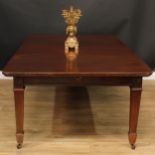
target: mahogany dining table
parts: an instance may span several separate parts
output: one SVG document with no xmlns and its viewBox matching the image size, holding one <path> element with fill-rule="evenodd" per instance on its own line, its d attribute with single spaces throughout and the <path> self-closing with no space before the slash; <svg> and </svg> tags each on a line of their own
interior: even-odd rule
<svg viewBox="0 0 155 155">
<path fill-rule="evenodd" d="M 129 127 L 128 137 L 132 149 L 135 149 L 135 145 L 137 134 L 137 127 L 140 104 L 141 95 L 142 89 L 142 83 L 143 77 L 151 75 L 152 71 L 143 60 L 138 57 L 134 52 L 123 43 L 115 36 L 111 35 L 82 35 L 78 37 L 80 44 L 80 50 L 75 64 L 70 64 L 66 59 L 64 52 L 64 46 L 65 36 L 61 35 L 39 34 L 28 36 L 24 41 L 20 47 L 11 58 L 6 65 L 3 70 L 3 75 L 13 77 L 14 85 L 15 112 L 16 114 L 16 130 L 17 148 L 21 148 L 23 143 L 24 133 L 23 124 L 24 126 L 24 90 L 27 85 L 36 85 L 45 84 L 71 86 L 85 86 L 92 85 L 115 86 L 128 86 L 130 89 L 130 104 Z"/>
</svg>

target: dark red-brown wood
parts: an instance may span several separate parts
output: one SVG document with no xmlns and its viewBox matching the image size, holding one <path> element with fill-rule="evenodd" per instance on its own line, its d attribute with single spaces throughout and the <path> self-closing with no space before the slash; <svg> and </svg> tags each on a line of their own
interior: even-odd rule
<svg viewBox="0 0 155 155">
<path fill-rule="evenodd" d="M 133 149 L 135 149 L 135 144 L 137 136 L 136 130 L 137 132 L 138 117 L 139 113 L 140 103 L 142 88 L 142 80 L 141 78 L 137 78 L 136 80 L 135 78 L 130 86 L 130 107 L 129 122 L 129 134 L 128 132 L 129 141 Z"/>
<path fill-rule="evenodd" d="M 16 134 L 17 144 L 18 142 L 17 148 L 21 148 L 23 143 L 24 133 L 23 124 L 24 126 L 24 90 L 25 88 L 24 83 L 22 78 L 14 78 L 14 93 L 15 105 L 16 121 Z"/>
<path fill-rule="evenodd" d="M 79 36 L 80 46 L 80 52 L 79 56 L 77 60 L 77 67 L 76 71 L 74 68 L 68 72 L 67 66 L 67 62 L 64 53 L 64 45 L 65 37 L 61 36 L 41 35 L 36 35 L 30 37 L 25 41 L 21 47 L 12 58 L 5 67 L 3 73 L 7 76 L 28 76 L 32 77 L 33 76 L 54 77 L 61 76 L 59 77 L 70 76 L 90 76 L 101 77 L 114 76 L 112 77 L 119 76 L 124 77 L 131 76 L 129 77 L 140 76 L 147 76 L 151 74 L 150 68 L 140 59 L 136 55 L 132 50 L 128 48 L 115 37 L 113 36 Z"/>
<path fill-rule="evenodd" d="M 23 124 L 24 118 L 24 91 L 25 85 L 47 84 L 76 86 L 95 85 L 123 86 L 130 86 L 130 108 L 129 131 L 129 141 L 133 149 L 135 148 L 135 144 L 137 135 L 136 131 L 137 129 L 138 117 L 140 105 L 140 101 L 142 88 L 142 77 L 151 75 L 152 71 L 134 52 L 119 41 L 116 37 L 112 36 L 95 35 L 79 36 L 80 46 L 80 53 L 78 58 L 74 64 L 69 64 L 65 57 L 64 52 L 64 46 L 65 36 L 40 35 L 33 35 L 25 40 L 21 47 L 10 60 L 3 70 L 3 74 L 7 76 L 14 76 L 14 91 L 15 99 L 16 117 L 17 135 L 18 149 L 22 146 L 24 134 Z"/>
</svg>

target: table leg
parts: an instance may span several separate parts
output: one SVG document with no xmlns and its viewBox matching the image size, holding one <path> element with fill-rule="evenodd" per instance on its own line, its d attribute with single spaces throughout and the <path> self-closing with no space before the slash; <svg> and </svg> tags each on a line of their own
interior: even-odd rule
<svg viewBox="0 0 155 155">
<path fill-rule="evenodd" d="M 19 78 L 14 78 L 14 93 L 15 105 L 16 121 L 16 131 L 17 147 L 18 149 L 22 148 L 23 141 L 24 135 L 23 125 L 24 123 L 24 86 L 23 79 Z"/>
<path fill-rule="evenodd" d="M 129 131 L 128 135 L 130 144 L 131 144 L 131 148 L 134 149 L 135 149 L 135 144 L 137 136 L 137 128 L 138 120 L 140 105 L 141 96 L 142 88 L 142 80 L 140 79 L 136 79 L 132 85 L 131 84 L 130 91 L 130 110 L 129 127 Z"/>
</svg>

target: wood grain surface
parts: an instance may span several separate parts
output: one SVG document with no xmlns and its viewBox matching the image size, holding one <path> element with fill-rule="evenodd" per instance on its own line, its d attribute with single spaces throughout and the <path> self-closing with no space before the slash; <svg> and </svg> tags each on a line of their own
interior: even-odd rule
<svg viewBox="0 0 155 155">
<path fill-rule="evenodd" d="M 80 46 L 80 53 L 77 60 L 76 68 L 68 70 L 66 58 L 64 54 L 64 46 L 65 36 L 40 35 L 33 35 L 35 36 L 28 37 L 23 43 L 21 47 L 10 60 L 3 70 L 3 73 L 7 76 L 48 76 L 46 77 L 55 76 L 92 76 L 102 77 L 109 76 L 147 76 L 151 74 L 151 69 L 139 58 L 136 55 L 132 50 L 128 48 L 115 37 L 111 36 L 96 35 L 79 36 Z"/>
<path fill-rule="evenodd" d="M 52 155 L 50 154 L 59 155 L 145 155 L 155 155 L 155 125 L 154 121 L 155 115 L 155 103 L 154 105 L 155 97 L 155 81 L 144 81 L 144 86 L 142 96 L 138 130 L 137 150 L 131 150 L 127 138 L 128 127 L 129 107 L 129 89 L 126 87 L 80 87 L 76 89 L 69 87 L 38 86 L 27 87 L 25 91 L 25 140 L 24 147 L 20 150 L 16 150 L 15 127 L 15 116 L 13 98 L 12 81 L 5 81 L 1 80 L 0 85 L 0 155 Z"/>
</svg>

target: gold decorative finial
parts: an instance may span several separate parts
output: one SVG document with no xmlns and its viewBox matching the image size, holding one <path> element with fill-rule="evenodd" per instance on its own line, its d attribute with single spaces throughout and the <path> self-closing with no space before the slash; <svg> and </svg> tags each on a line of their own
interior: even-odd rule
<svg viewBox="0 0 155 155">
<path fill-rule="evenodd" d="M 78 40 L 76 36 L 77 32 L 77 28 L 76 25 L 79 21 L 81 16 L 82 16 L 81 10 L 77 9 L 76 9 L 72 6 L 70 6 L 69 10 L 63 10 L 62 13 L 63 18 L 64 16 L 65 21 L 68 25 L 66 29 L 67 38 L 65 42 L 65 53 L 66 55 L 70 53 L 68 52 L 74 52 L 77 56 L 79 52 L 79 44 Z"/>
<path fill-rule="evenodd" d="M 71 5 L 69 10 L 63 10 L 62 12 L 63 18 L 64 16 L 65 22 L 69 25 L 73 25 L 77 24 L 80 19 L 81 15 L 82 17 L 81 10 L 80 9 L 76 9 L 72 6 Z"/>
</svg>

